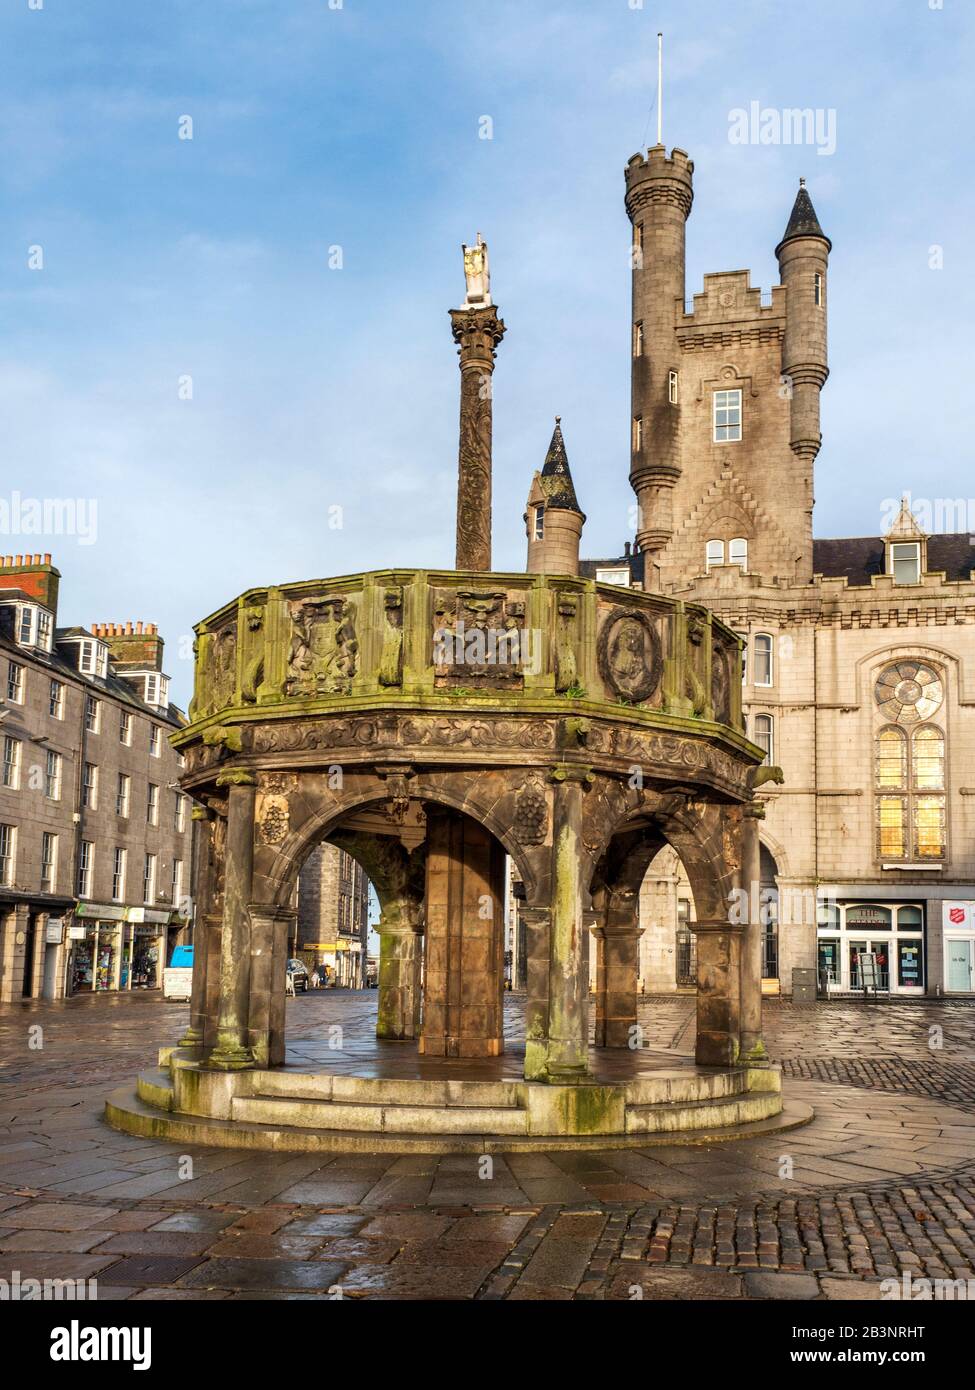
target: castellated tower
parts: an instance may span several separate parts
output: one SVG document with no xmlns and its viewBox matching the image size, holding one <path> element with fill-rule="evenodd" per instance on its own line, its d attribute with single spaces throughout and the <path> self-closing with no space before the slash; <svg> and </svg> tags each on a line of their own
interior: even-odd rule
<svg viewBox="0 0 975 1390">
<path fill-rule="evenodd" d="M 575 575 L 579 573 L 579 553 L 582 528 L 586 519 L 578 504 L 561 431 L 560 418 L 556 417 L 555 427 L 542 470 L 534 475 L 524 517 L 528 542 L 528 553 L 526 569 L 527 573 Z"/>
<path fill-rule="evenodd" d="M 705 574 L 731 583 L 744 572 L 760 582 L 808 582 L 812 576 L 813 463 L 820 447 L 819 393 L 827 377 L 826 282 L 830 243 L 823 232 L 803 183 L 778 252 L 781 284 L 763 295 L 744 270 L 708 274 L 689 311 L 685 298 L 685 226 L 693 201 L 693 164 L 684 151 L 656 146 L 630 160 L 626 168 L 626 209 L 633 227 L 631 483 L 637 498 L 637 546 L 645 555 L 644 588 L 670 591 L 690 587 Z"/>
</svg>

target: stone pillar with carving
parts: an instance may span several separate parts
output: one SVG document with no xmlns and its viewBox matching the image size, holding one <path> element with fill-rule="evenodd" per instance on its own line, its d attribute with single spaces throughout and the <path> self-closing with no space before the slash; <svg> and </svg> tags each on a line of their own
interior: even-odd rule
<svg viewBox="0 0 975 1390">
<path fill-rule="evenodd" d="M 761 897 L 761 854 L 759 828 L 765 813 L 765 802 L 756 800 L 744 807 L 743 828 L 741 887 L 747 898 L 747 921 L 742 948 L 741 975 L 741 1039 L 742 1061 L 765 1063 L 768 1058 L 762 1034 L 763 929 Z"/>
<path fill-rule="evenodd" d="M 254 1066 L 254 1057 L 248 1045 L 250 974 L 250 927 L 249 908 L 253 875 L 256 778 L 246 770 L 232 769 L 218 774 L 217 787 L 228 787 L 228 810 L 225 855 L 225 877 L 220 960 L 220 981 L 216 1044 L 208 1059 L 210 1066 L 223 1070 L 234 1070 Z"/>
<path fill-rule="evenodd" d="M 451 311 L 452 333 L 458 347 L 461 377 L 460 420 L 455 569 L 483 572 L 491 571 L 492 443 L 492 380 L 496 351 L 506 329 L 493 304 L 482 307 L 467 307 Z"/>
<path fill-rule="evenodd" d="M 608 891 L 606 905 L 600 924 L 593 933 L 596 946 L 596 990 L 595 1045 L 603 1047 L 630 1047 L 637 1022 L 637 999 L 639 976 L 639 946 L 642 930 L 639 924 L 639 894 L 627 888 L 621 891 Z"/>
</svg>

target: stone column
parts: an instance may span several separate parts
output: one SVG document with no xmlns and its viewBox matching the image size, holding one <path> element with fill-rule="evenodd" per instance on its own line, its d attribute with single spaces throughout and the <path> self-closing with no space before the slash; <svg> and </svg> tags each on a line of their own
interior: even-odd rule
<svg viewBox="0 0 975 1390">
<path fill-rule="evenodd" d="M 725 920 L 699 920 L 694 924 L 697 938 L 697 1033 L 695 1058 L 698 1064 L 704 1066 L 730 1066 L 738 1063 L 740 1051 L 740 975 L 742 930 Z"/>
<path fill-rule="evenodd" d="M 584 787 L 592 775 L 587 769 L 571 767 L 556 770 L 553 818 L 553 860 L 551 924 L 549 938 L 548 1007 L 545 1071 L 547 1080 L 578 1080 L 588 1075 L 588 930 L 583 918 L 582 868 L 584 851 L 581 837 Z"/>
<path fill-rule="evenodd" d="M 426 949 L 422 1030 L 418 1045 L 421 1054 L 455 1057 L 497 1056 L 503 1051 L 503 936 L 504 856 L 499 842 L 472 818 L 438 805 L 427 808 L 426 919 Z"/>
<path fill-rule="evenodd" d="M 192 834 L 197 837 L 196 858 L 191 889 L 193 904 L 193 971 L 191 991 L 189 1025 L 179 1041 L 180 1047 L 195 1048 L 203 1045 L 206 1007 L 206 992 L 209 957 L 207 934 L 210 926 L 209 917 L 213 886 L 211 876 L 214 871 L 212 851 L 213 813 L 198 804 L 191 810 Z"/>
<path fill-rule="evenodd" d="M 526 1049 L 525 1076 L 527 1080 L 544 1079 L 547 1059 L 548 1000 L 549 978 L 549 949 L 551 913 L 548 909 L 522 908 L 520 914 L 526 929 L 526 955 L 527 995 L 525 1015 Z"/>
<path fill-rule="evenodd" d="M 250 930 L 250 976 L 247 1044 L 258 1067 L 283 1065 L 286 1052 L 285 1031 L 286 1019 L 286 971 L 290 940 L 295 928 L 296 914 L 293 910 L 252 903 L 249 908 Z"/>
<path fill-rule="evenodd" d="M 381 914 L 378 928 L 380 939 L 378 985 L 378 1010 L 376 1038 L 394 1041 L 416 1039 L 420 1026 L 420 969 L 422 961 L 422 925 L 419 918 L 423 906 L 403 902 L 386 904 Z"/>
<path fill-rule="evenodd" d="M 461 387 L 455 569 L 487 572 L 491 570 L 492 438 L 492 377 L 497 347 L 506 330 L 493 306 L 451 310 L 452 331 L 460 357 Z"/>
<path fill-rule="evenodd" d="M 748 917 L 742 944 L 741 977 L 741 1044 L 742 1060 L 757 1063 L 768 1061 L 762 1034 L 762 995 L 763 937 L 759 827 L 765 813 L 765 804 L 756 800 L 744 808 L 742 856 L 741 887 L 747 895 Z"/>
<path fill-rule="evenodd" d="M 218 774 L 217 785 L 229 787 L 226 845 L 224 900 L 221 934 L 220 981 L 216 1045 L 209 1058 L 209 1065 L 223 1071 L 253 1066 L 254 1058 L 247 1044 L 250 982 L 250 925 L 248 911 L 253 873 L 254 835 L 254 812 L 256 796 L 256 778 L 248 771 L 237 769 Z"/>
<path fill-rule="evenodd" d="M 638 893 L 610 893 L 603 923 L 594 933 L 597 953 L 595 1043 L 599 1047 L 630 1047 L 637 1021 L 637 1000 L 639 976 L 639 946 L 642 930 L 639 925 L 639 902 Z"/>
</svg>

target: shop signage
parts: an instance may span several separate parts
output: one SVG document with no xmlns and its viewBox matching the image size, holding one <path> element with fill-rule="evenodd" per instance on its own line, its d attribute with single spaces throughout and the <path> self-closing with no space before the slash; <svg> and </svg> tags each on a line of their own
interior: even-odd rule
<svg viewBox="0 0 975 1390">
<path fill-rule="evenodd" d="M 975 902 L 969 901 L 943 903 L 943 925 L 945 930 L 964 931 L 970 931 L 975 930 Z"/>
<path fill-rule="evenodd" d="M 86 936 L 86 929 L 84 925 L 71 925 L 68 930 L 68 940 L 84 940 Z"/>
<path fill-rule="evenodd" d="M 54 918 L 47 921 L 45 929 L 45 943 L 58 945 L 62 943 L 63 937 L 64 923 L 62 918 Z"/>
<path fill-rule="evenodd" d="M 168 924 L 171 914 L 169 910 L 162 910 L 143 907 L 137 907 L 128 910 L 128 921 L 135 923 L 147 923 Z"/>
<path fill-rule="evenodd" d="M 881 907 L 871 905 L 851 906 L 846 908 L 846 926 L 875 926 L 889 929 L 891 924 L 891 914 L 889 910 Z"/>
<path fill-rule="evenodd" d="M 102 905 L 85 901 L 77 903 L 74 909 L 75 917 L 92 918 L 103 920 L 115 920 L 120 921 L 126 919 L 126 907 L 116 904 Z"/>
</svg>

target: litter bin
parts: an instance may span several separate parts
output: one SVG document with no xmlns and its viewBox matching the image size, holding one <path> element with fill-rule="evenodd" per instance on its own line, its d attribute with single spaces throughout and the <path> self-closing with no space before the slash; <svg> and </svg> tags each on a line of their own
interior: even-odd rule
<svg viewBox="0 0 975 1390">
<path fill-rule="evenodd" d="M 792 972 L 792 998 L 794 1003 L 815 1003 L 817 998 L 817 973 L 814 967 L 795 967 Z"/>
</svg>

